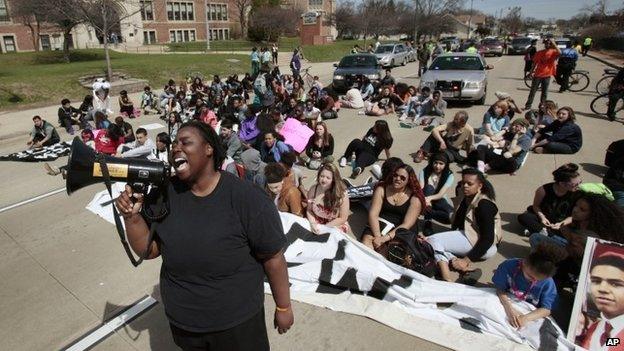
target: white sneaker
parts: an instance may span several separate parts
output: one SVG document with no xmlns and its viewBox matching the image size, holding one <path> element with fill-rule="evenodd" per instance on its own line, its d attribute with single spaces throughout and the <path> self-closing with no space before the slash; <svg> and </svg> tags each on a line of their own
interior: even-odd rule
<svg viewBox="0 0 624 351">
<path fill-rule="evenodd" d="M 402 114 L 399 118 L 398 120 L 401 121 L 405 121 L 407 119 L 407 115 L 406 114 Z"/>
<path fill-rule="evenodd" d="M 342 167 L 346 167 L 347 163 L 347 161 L 345 157 L 341 157 L 340 161 L 339 162 L 339 166 Z"/>
</svg>

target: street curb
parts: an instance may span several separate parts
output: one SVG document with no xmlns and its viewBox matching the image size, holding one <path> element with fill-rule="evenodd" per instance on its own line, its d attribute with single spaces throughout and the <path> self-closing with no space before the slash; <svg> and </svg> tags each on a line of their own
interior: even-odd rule
<svg viewBox="0 0 624 351">
<path fill-rule="evenodd" d="M 606 60 L 602 58 L 589 54 L 586 55 L 598 61 L 611 67 L 616 69 L 620 69 L 621 67 Z"/>
</svg>

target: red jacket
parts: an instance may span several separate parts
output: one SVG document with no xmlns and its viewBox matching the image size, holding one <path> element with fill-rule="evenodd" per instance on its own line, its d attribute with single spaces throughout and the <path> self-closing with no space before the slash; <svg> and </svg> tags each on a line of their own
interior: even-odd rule
<svg viewBox="0 0 624 351">
<path fill-rule="evenodd" d="M 95 151 L 106 154 L 111 155 L 115 154 L 118 146 L 124 143 L 124 137 L 121 137 L 117 140 L 113 140 L 108 137 L 107 131 L 101 131 L 95 139 Z"/>
</svg>

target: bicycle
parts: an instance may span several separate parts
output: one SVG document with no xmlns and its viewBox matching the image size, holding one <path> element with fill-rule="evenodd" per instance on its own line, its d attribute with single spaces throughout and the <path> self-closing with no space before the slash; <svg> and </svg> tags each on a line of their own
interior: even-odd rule
<svg viewBox="0 0 624 351">
<path fill-rule="evenodd" d="M 590 107 L 593 112 L 598 115 L 603 116 L 607 116 L 608 107 L 609 101 L 609 94 L 601 94 L 592 100 Z M 615 113 L 617 119 L 618 115 L 624 111 L 624 98 L 621 98 L 616 102 Z"/>
<path fill-rule="evenodd" d="M 574 70 L 571 74 L 569 80 L 569 86 L 568 90 L 574 92 L 579 92 L 585 90 L 589 86 L 590 80 L 588 73 L 588 71 L 582 70 Z M 527 74 L 524 78 L 524 82 L 527 87 L 531 89 L 532 80 L 532 76 Z"/>
<path fill-rule="evenodd" d="M 312 87 L 314 83 L 314 78 L 309 72 L 309 71 L 312 67 L 310 66 L 306 68 L 302 70 L 301 69 L 300 76 L 304 83 L 304 87 L 306 91 L 309 91 Z"/>
<path fill-rule="evenodd" d="M 618 71 L 617 69 L 609 68 L 605 68 L 603 73 L 603 77 L 596 83 L 596 92 L 600 95 L 602 95 L 608 93 L 611 82 L 616 75 L 617 75 Z"/>
</svg>

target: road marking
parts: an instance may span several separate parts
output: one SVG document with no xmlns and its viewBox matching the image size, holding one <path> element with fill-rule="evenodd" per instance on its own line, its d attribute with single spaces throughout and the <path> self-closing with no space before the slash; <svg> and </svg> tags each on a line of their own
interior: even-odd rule
<svg viewBox="0 0 624 351">
<path fill-rule="evenodd" d="M 57 194 L 66 190 L 66 188 L 64 187 L 38 196 L 22 201 L 18 203 L 7 206 L 3 208 L 0 208 L 0 213 L 10 210 L 35 201 Z"/>
<path fill-rule="evenodd" d="M 137 302 L 129 306 L 114 317 L 108 321 L 74 341 L 69 345 L 62 349 L 65 351 L 80 351 L 89 349 L 103 340 L 109 335 L 130 322 L 145 312 L 158 303 L 158 301 L 151 296 L 148 295 Z"/>
</svg>

